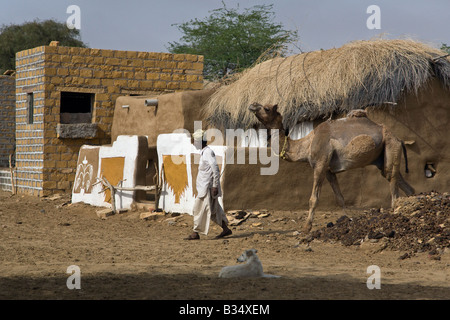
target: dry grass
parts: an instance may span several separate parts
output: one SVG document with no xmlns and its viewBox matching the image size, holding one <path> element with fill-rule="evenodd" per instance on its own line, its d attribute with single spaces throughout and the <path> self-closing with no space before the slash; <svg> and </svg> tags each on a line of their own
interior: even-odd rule
<svg viewBox="0 0 450 320">
<path fill-rule="evenodd" d="M 205 112 L 211 124 L 217 127 L 233 128 L 250 126 L 256 124 L 256 118 L 248 112 L 247 107 L 253 102 L 277 104 L 284 118 L 284 125 L 289 127 L 299 121 L 328 117 L 334 113 L 346 113 L 352 109 L 361 108 L 371 105 L 381 105 L 386 102 L 396 102 L 404 91 L 415 92 L 433 76 L 438 77 L 446 87 L 450 87 L 450 62 L 447 58 L 432 60 L 446 53 L 422 43 L 410 40 L 373 40 L 369 41 L 355 41 L 336 49 L 315 51 L 291 56 L 285 58 L 277 57 L 260 63 L 236 76 L 232 83 L 219 88 L 206 105 Z"/>
</svg>

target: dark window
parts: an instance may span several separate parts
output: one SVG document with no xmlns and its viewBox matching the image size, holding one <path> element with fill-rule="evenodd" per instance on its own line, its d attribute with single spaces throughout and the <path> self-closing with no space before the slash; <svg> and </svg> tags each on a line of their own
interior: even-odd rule
<svg viewBox="0 0 450 320">
<path fill-rule="evenodd" d="M 34 110 L 34 95 L 31 91 L 31 93 L 27 93 L 27 110 L 28 122 L 29 124 L 33 124 Z"/>
<path fill-rule="evenodd" d="M 92 123 L 92 112 L 95 96 L 95 94 L 89 93 L 67 92 L 61 92 L 60 117 L 60 123 L 64 124 L 83 123 Z"/>
</svg>

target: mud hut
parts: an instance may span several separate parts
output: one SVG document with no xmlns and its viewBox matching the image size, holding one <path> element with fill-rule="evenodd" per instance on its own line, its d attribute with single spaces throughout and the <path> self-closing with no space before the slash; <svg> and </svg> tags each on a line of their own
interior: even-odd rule
<svg viewBox="0 0 450 320">
<path fill-rule="evenodd" d="M 409 173 L 404 176 L 418 192 L 434 190 L 447 193 L 450 189 L 450 152 L 448 137 L 450 102 L 450 61 L 446 53 L 419 42 L 408 40 L 375 40 L 351 42 L 339 48 L 304 53 L 286 57 L 277 57 L 260 63 L 236 76 L 233 82 L 218 89 L 211 97 L 204 110 L 211 125 L 220 128 L 241 128 L 246 129 L 260 126 L 257 120 L 247 109 L 252 102 L 278 104 L 278 109 L 283 116 L 284 126 L 292 133 L 298 127 L 311 129 L 300 131 L 296 138 L 301 138 L 320 122 L 344 116 L 353 109 L 365 108 L 371 119 L 386 126 L 407 144 Z M 233 203 L 234 209 L 249 208 L 307 209 L 312 185 L 312 171 L 307 163 L 288 163 L 281 160 L 278 174 L 271 176 L 261 176 L 256 165 L 226 165 L 224 177 L 224 204 Z M 389 206 L 390 197 L 386 181 L 374 166 L 340 173 L 338 177 L 347 204 L 359 206 Z M 330 186 L 324 185 L 320 205 L 335 204 Z"/>
</svg>

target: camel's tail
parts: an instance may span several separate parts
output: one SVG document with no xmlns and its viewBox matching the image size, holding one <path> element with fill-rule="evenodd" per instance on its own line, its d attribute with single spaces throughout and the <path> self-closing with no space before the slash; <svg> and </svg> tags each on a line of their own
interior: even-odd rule
<svg viewBox="0 0 450 320">
<path fill-rule="evenodd" d="M 403 152 L 405 160 L 405 172 L 408 173 L 409 171 L 408 167 L 407 152 L 405 145 L 403 141 L 401 141 Z"/>
</svg>

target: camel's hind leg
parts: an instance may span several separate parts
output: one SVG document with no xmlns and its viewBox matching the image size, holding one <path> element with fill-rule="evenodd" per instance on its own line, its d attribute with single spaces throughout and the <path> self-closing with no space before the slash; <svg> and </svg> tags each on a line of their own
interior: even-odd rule
<svg viewBox="0 0 450 320">
<path fill-rule="evenodd" d="M 410 196 L 414 194 L 415 193 L 415 189 L 407 182 L 406 182 L 403 177 L 399 172 L 398 177 L 398 181 L 397 181 L 400 188 L 407 196 Z"/>
<path fill-rule="evenodd" d="M 400 166 L 402 151 L 402 146 L 400 141 L 394 137 L 387 133 L 385 144 L 384 163 L 384 167 L 382 173 L 389 182 L 390 183 L 391 201 L 391 206 L 394 207 L 395 201 L 399 195 L 399 183 L 404 182 L 404 181 L 400 174 Z M 401 185 L 404 186 L 404 184 Z"/>
<path fill-rule="evenodd" d="M 326 177 L 330 184 L 335 195 L 336 199 L 336 200 L 340 206 L 342 206 L 345 210 L 345 203 L 344 198 L 341 192 L 336 175 L 337 174 L 330 172 L 332 171 L 327 171 L 326 173 Z"/>
<path fill-rule="evenodd" d="M 326 173 L 325 169 L 324 171 L 324 166 L 319 166 L 314 169 L 314 180 L 312 193 L 309 202 L 309 213 L 304 228 L 304 232 L 307 233 L 311 230 L 312 226 L 312 222 L 314 217 L 315 209 L 317 207 L 319 199 L 321 189 Z"/>
</svg>

